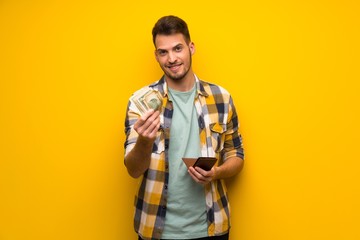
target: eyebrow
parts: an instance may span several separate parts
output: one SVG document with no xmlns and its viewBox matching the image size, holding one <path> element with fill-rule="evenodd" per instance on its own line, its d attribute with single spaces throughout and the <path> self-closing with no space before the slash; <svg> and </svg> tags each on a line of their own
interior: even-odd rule
<svg viewBox="0 0 360 240">
<path fill-rule="evenodd" d="M 178 44 L 171 48 L 172 49 L 174 49 L 180 46 L 184 46 L 183 45 L 182 43 L 178 43 Z M 159 51 L 168 51 L 168 50 L 160 48 L 159 48 L 155 50 L 158 52 Z"/>
<path fill-rule="evenodd" d="M 184 46 L 182 45 L 184 44 L 180 43 L 173 47 L 173 49 L 174 49 L 180 46 Z"/>
</svg>

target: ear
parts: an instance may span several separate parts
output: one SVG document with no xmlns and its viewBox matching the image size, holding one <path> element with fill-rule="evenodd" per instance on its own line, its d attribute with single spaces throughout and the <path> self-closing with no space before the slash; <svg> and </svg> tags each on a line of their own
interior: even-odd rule
<svg viewBox="0 0 360 240">
<path fill-rule="evenodd" d="M 189 47 L 191 55 L 193 55 L 195 52 L 195 46 L 194 42 L 190 42 L 189 45 Z"/>
</svg>

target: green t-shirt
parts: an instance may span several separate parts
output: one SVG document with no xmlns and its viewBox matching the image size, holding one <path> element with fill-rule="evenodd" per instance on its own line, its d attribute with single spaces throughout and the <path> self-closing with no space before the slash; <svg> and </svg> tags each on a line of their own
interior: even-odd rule
<svg viewBox="0 0 360 240">
<path fill-rule="evenodd" d="M 199 130 L 197 114 L 194 104 L 196 89 L 195 84 L 193 89 L 187 92 L 179 92 L 169 88 L 169 95 L 170 99 L 173 103 L 173 114 L 170 132 L 169 155 L 169 172 L 168 195 L 167 207 L 164 230 L 162 236 L 163 239 L 176 239 L 199 238 L 208 237 L 206 212 L 205 193 L 204 187 L 193 180 L 187 171 L 187 167 L 182 160 L 183 157 L 191 157 L 196 158 L 200 156 L 200 145 Z"/>
</svg>

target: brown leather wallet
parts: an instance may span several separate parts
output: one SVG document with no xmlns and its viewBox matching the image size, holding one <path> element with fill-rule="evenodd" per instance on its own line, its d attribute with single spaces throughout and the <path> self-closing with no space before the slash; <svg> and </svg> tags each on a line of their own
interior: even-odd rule
<svg viewBox="0 0 360 240">
<path fill-rule="evenodd" d="M 182 158 L 184 162 L 188 169 L 191 166 L 196 167 L 196 166 L 201 168 L 207 171 L 208 171 L 213 167 L 217 160 L 216 158 L 212 157 L 201 157 L 197 158 Z"/>
</svg>

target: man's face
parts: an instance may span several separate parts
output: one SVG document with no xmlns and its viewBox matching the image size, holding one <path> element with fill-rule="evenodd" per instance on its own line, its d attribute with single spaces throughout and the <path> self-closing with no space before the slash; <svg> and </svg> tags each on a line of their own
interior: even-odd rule
<svg viewBox="0 0 360 240">
<path fill-rule="evenodd" d="M 157 35 L 155 39 L 155 44 L 156 48 L 155 53 L 156 59 L 158 62 L 164 73 L 169 80 L 180 81 L 187 77 L 189 73 L 192 73 L 191 69 L 192 57 L 195 51 L 194 44 L 191 42 L 187 44 L 182 34 L 178 33 L 177 34 L 167 35 Z"/>
</svg>

